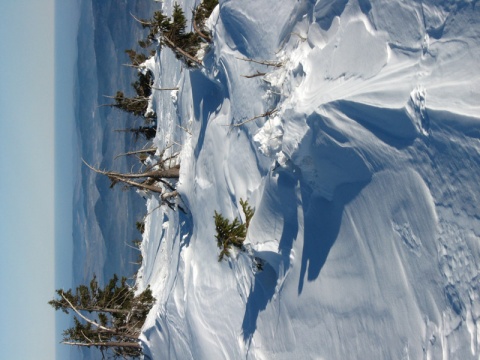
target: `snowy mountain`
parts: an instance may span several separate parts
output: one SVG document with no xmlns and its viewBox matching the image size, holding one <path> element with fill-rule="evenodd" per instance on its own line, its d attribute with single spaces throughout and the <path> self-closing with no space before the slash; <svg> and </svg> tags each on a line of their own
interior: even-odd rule
<svg viewBox="0 0 480 360">
<path fill-rule="evenodd" d="M 158 301 L 147 319 L 141 339 L 146 354 L 152 359 L 478 359 L 480 348 L 479 298 L 480 218 L 478 199 L 480 188 L 480 13 L 475 1 L 265 0 L 222 0 L 208 21 L 214 38 L 199 69 L 188 71 L 168 48 L 159 49 L 149 65 L 155 76 L 155 88 L 179 87 L 178 91 L 154 91 L 152 106 L 158 115 L 157 147 L 180 155 L 179 203 L 186 209 L 186 214 L 161 206 L 156 196 L 149 196 L 142 248 L 143 262 L 138 279 L 140 290 L 150 285 Z M 239 201 L 244 198 L 255 210 L 243 251 L 234 251 L 231 258 L 219 262 L 213 211 L 231 219 L 244 216 Z M 174 0 L 163 0 L 163 13 L 171 14 Z M 187 15 L 195 5 L 194 0 L 180 2 Z M 254 257 L 264 265 L 258 270 Z"/>
<path fill-rule="evenodd" d="M 125 50 L 131 48 L 144 33 L 129 13 L 134 13 L 140 16 L 149 16 L 155 7 L 152 1 L 122 1 L 108 2 L 92 0 L 81 0 L 80 5 L 80 20 L 77 41 L 78 53 L 76 83 L 76 125 L 78 153 L 81 158 L 94 166 L 122 171 L 129 169 L 131 165 L 125 157 L 114 160 L 116 156 L 135 146 L 134 139 L 131 134 L 114 131 L 134 126 L 136 120 L 119 110 L 101 105 L 112 103 L 112 99 L 105 97 L 113 95 L 119 90 L 129 89 L 132 81 L 132 70 L 123 65 L 129 62 Z M 109 187 L 109 180 L 90 171 L 79 158 L 76 164 L 80 176 L 75 188 L 73 221 L 74 227 L 74 284 L 82 284 L 88 282 L 95 273 L 101 280 L 110 279 L 113 273 L 132 275 L 136 268 L 132 263 L 138 255 L 127 246 L 139 234 L 135 229 L 135 222 L 142 218 L 144 209 L 144 201 L 134 192 L 112 191 Z"/>
<path fill-rule="evenodd" d="M 116 155 L 135 146 L 132 135 L 113 131 L 131 126 L 136 121 L 119 110 L 99 106 L 112 102 L 104 95 L 114 95 L 117 90 L 129 89 L 132 78 L 132 71 L 121 64 L 128 63 L 128 56 L 123 52 L 131 47 L 145 33 L 135 22 L 130 13 L 148 17 L 153 11 L 155 4 L 151 1 L 112 1 L 80 0 L 79 4 L 80 16 L 76 46 L 78 53 L 75 92 L 76 96 L 75 123 L 77 138 L 76 144 L 78 156 L 95 166 L 123 171 L 131 166 L 124 157 L 114 160 Z M 120 275 L 131 276 L 138 266 L 133 264 L 137 260 L 138 254 L 128 246 L 139 235 L 134 223 L 144 216 L 144 200 L 133 192 L 111 191 L 108 180 L 98 176 L 87 168 L 79 158 L 74 164 L 79 175 L 75 188 L 73 203 L 73 271 L 72 288 L 82 284 L 88 284 L 94 273 L 102 284 L 116 273 Z M 69 359 L 96 359 L 102 356 L 97 350 L 71 348 Z"/>
</svg>

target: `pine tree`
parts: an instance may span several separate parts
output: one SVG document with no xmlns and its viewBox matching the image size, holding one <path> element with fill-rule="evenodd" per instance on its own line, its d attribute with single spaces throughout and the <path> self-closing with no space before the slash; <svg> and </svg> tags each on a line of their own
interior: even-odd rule
<svg viewBox="0 0 480 360">
<path fill-rule="evenodd" d="M 245 240 L 250 221 L 254 214 L 254 210 L 249 206 L 247 201 L 240 199 L 240 203 L 245 214 L 246 219 L 246 223 L 242 223 L 237 216 L 232 222 L 231 222 L 220 214 L 214 211 L 214 216 L 216 231 L 217 246 L 221 249 L 218 259 L 220 262 L 225 256 L 229 258 L 231 254 L 230 251 L 232 246 L 233 246 L 239 249 L 243 249 L 243 243 Z"/>
<path fill-rule="evenodd" d="M 155 301 L 149 288 L 138 295 L 134 295 L 136 288 L 128 285 L 125 277 L 119 278 L 115 275 L 103 288 L 99 287 L 96 277 L 91 280 L 88 286 L 80 285 L 73 291 L 60 289 L 56 290 L 57 297 L 48 303 L 56 310 L 60 310 L 68 314 L 74 311 L 74 326 L 63 331 L 63 343 L 76 346 L 95 347 L 102 351 L 111 350 L 113 357 L 131 357 L 135 358 L 141 356 L 142 350 L 138 340 L 141 328 L 148 313 Z"/>
<path fill-rule="evenodd" d="M 137 96 L 146 98 L 150 96 L 152 94 L 153 76 L 152 74 L 148 69 L 145 73 L 141 71 L 137 71 L 137 78 L 138 78 L 135 82 L 131 84 L 135 91 L 137 95 Z"/>
<path fill-rule="evenodd" d="M 196 33 L 186 32 L 186 27 L 187 21 L 183 10 L 179 4 L 175 2 L 172 17 L 172 23 L 171 29 L 169 33 L 164 35 L 179 48 L 192 57 L 195 58 L 196 55 L 200 47 L 200 39 Z M 176 53 L 176 57 L 180 59 L 184 58 L 183 54 L 178 51 L 177 49 L 173 48 L 174 52 Z M 186 58 L 185 60 L 187 65 L 191 66 L 195 65 L 190 59 Z"/>
<path fill-rule="evenodd" d="M 129 132 L 133 134 L 136 142 L 138 140 L 141 135 L 145 140 L 152 140 L 156 135 L 157 130 L 155 126 L 138 126 L 140 127 L 116 130 L 114 131 L 121 132 Z"/>
<path fill-rule="evenodd" d="M 108 106 L 112 106 L 117 108 L 123 111 L 128 112 L 136 116 L 144 116 L 148 106 L 149 97 L 143 96 L 136 96 L 132 98 L 125 97 L 124 93 L 122 91 L 118 91 L 114 97 L 116 103 Z"/>
<path fill-rule="evenodd" d="M 183 10 L 179 4 L 175 3 L 174 5 L 171 24 L 171 29 L 168 34 L 171 40 L 175 42 L 179 41 L 185 34 L 186 25 L 187 21 Z"/>
<path fill-rule="evenodd" d="M 116 95 L 112 97 L 116 102 L 113 104 L 102 105 L 107 106 L 115 107 L 121 110 L 132 114 L 136 116 L 143 117 L 147 119 L 155 119 L 156 117 L 155 113 L 153 112 L 146 113 L 152 91 L 152 86 L 154 81 L 152 71 L 144 69 L 141 71 L 137 71 L 137 80 L 131 84 L 137 95 L 137 96 L 130 98 L 126 97 L 122 91 L 117 91 Z M 126 50 L 132 60 L 132 63 L 137 66 L 145 61 L 146 56 L 142 54 L 138 54 L 132 50 Z"/>
<path fill-rule="evenodd" d="M 187 21 L 183 10 L 179 4 L 175 2 L 171 19 L 160 11 L 155 12 L 152 19 L 150 21 L 137 19 L 141 23 L 143 27 L 147 27 L 151 30 L 146 41 L 141 41 L 141 46 L 145 46 L 152 43 L 155 38 L 159 37 L 162 44 L 167 45 L 175 54 L 177 58 L 184 60 L 187 66 L 196 66 L 201 65 L 201 61 L 196 58 L 196 54 L 200 48 L 201 38 L 196 32 L 186 32 Z"/>
<path fill-rule="evenodd" d="M 143 220 L 141 221 L 137 221 L 136 224 L 136 229 L 142 234 L 144 233 L 145 229 L 145 221 Z"/>
</svg>

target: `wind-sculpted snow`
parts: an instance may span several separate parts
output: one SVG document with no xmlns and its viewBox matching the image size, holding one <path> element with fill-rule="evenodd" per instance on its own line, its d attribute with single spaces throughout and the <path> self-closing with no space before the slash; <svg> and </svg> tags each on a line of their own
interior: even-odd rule
<svg viewBox="0 0 480 360">
<path fill-rule="evenodd" d="M 222 1 L 209 21 L 214 39 L 204 59 L 205 68 L 187 72 L 168 49 L 160 49 L 156 59 L 156 87 L 180 86 L 178 93 L 156 92 L 154 106 L 159 118 L 158 144 L 181 151 L 180 201 L 187 214 L 162 208 L 153 197 L 147 204 L 149 214 L 144 240 L 140 286 L 151 285 L 158 302 L 148 317 L 142 338 L 146 354 L 155 359 L 468 359 L 478 358 L 480 349 L 479 302 L 480 211 L 478 203 L 480 164 L 480 11 L 474 1 L 309 1 Z M 213 216 L 215 210 L 228 218 L 243 217 L 239 199 L 246 199 L 256 210 L 249 228 L 244 252 L 234 252 L 232 257 L 219 263 Z M 245 60 L 269 61 L 272 67 Z M 183 9 L 190 9 L 194 2 L 186 1 Z M 171 1 L 165 0 L 164 9 L 171 9 Z M 257 269 L 254 256 L 264 265 Z M 259 72 L 266 75 L 246 78 Z"/>
</svg>

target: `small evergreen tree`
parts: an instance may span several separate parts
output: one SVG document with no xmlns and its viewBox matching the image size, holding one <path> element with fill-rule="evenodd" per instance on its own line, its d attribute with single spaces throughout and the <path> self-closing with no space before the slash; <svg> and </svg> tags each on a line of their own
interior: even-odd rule
<svg viewBox="0 0 480 360">
<path fill-rule="evenodd" d="M 117 91 L 117 92 L 114 98 L 116 104 L 109 105 L 117 108 L 123 111 L 128 112 L 136 116 L 144 116 L 148 106 L 149 97 L 142 96 L 138 96 L 131 98 L 126 97 L 122 91 Z"/>
<path fill-rule="evenodd" d="M 129 132 L 133 134 L 136 142 L 138 140 L 141 135 L 145 140 L 149 140 L 153 139 L 156 135 L 156 131 L 157 131 L 155 126 L 140 126 L 136 128 L 132 128 L 116 130 L 114 131 L 121 132 Z"/>
<path fill-rule="evenodd" d="M 118 91 L 114 97 L 115 103 L 107 105 L 105 105 L 115 107 L 123 111 L 128 112 L 136 116 L 145 117 L 148 119 L 155 119 L 156 117 L 154 113 L 145 115 L 147 110 L 150 97 L 152 93 L 153 77 L 151 71 L 148 70 L 144 71 L 137 71 L 137 80 L 131 84 L 137 95 L 137 96 L 130 98 L 126 97 L 122 91 Z"/>
<path fill-rule="evenodd" d="M 185 59 L 188 66 L 192 66 L 195 64 L 189 59 L 184 57 L 184 56 L 177 48 L 182 50 L 194 59 L 200 47 L 200 39 L 196 33 L 186 32 L 186 27 L 187 21 L 183 10 L 179 4 L 175 2 L 172 17 L 170 31 L 163 34 L 169 40 L 178 48 L 174 47 L 171 49 L 175 52 L 177 59 Z"/>
<path fill-rule="evenodd" d="M 202 63 L 195 57 L 200 47 L 201 39 L 198 34 L 190 32 L 186 32 L 187 21 L 183 10 L 179 4 L 175 2 L 171 19 L 160 11 L 156 11 L 150 20 L 137 20 L 141 23 L 143 27 L 148 27 L 150 31 L 146 40 L 139 43 L 142 47 L 150 45 L 158 35 L 162 41 L 161 42 L 171 48 L 178 59 L 183 59 L 188 66 L 196 66 Z"/>
<path fill-rule="evenodd" d="M 184 12 L 180 5 L 176 2 L 175 2 L 173 10 L 170 31 L 167 33 L 172 41 L 177 42 L 181 37 L 185 35 L 185 31 L 187 22 Z"/>
<path fill-rule="evenodd" d="M 144 233 L 145 229 L 145 221 L 143 220 L 141 221 L 137 221 L 136 224 L 136 229 L 142 234 Z"/>
<path fill-rule="evenodd" d="M 146 98 L 150 96 L 152 94 L 153 76 L 151 72 L 152 71 L 147 70 L 145 73 L 141 71 L 137 71 L 137 80 L 133 83 L 131 84 L 135 91 L 137 95 L 137 96 Z"/>
<path fill-rule="evenodd" d="M 249 206 L 247 201 L 240 199 L 240 203 L 245 214 L 246 220 L 244 224 L 237 217 L 231 222 L 215 211 L 214 214 L 215 225 L 217 234 L 216 235 L 217 245 L 221 250 L 218 259 L 220 262 L 225 256 L 230 257 L 231 246 L 233 246 L 239 249 L 243 249 L 243 242 L 245 241 L 246 235 L 250 221 L 254 214 L 254 210 Z"/>
<path fill-rule="evenodd" d="M 134 295 L 136 288 L 128 286 L 126 277 L 119 278 L 115 275 L 104 287 L 100 288 L 95 275 L 88 285 L 79 285 L 74 291 L 60 289 L 56 290 L 57 297 L 48 303 L 56 310 L 60 310 L 68 314 L 71 310 L 75 313 L 73 326 L 63 331 L 63 343 L 76 346 L 95 347 L 103 351 L 111 351 L 114 358 L 123 357 L 131 357 L 136 358 L 141 356 L 142 350 L 138 340 L 138 336 L 148 313 L 155 301 L 149 288 L 138 295 Z"/>
</svg>

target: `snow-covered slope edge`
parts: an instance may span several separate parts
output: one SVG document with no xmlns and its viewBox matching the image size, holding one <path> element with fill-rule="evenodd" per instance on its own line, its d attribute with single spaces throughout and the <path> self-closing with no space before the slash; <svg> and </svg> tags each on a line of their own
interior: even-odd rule
<svg viewBox="0 0 480 360">
<path fill-rule="evenodd" d="M 142 337 L 146 354 L 153 359 L 287 359 L 296 358 L 355 359 L 388 358 L 465 359 L 478 357 L 480 349 L 478 275 L 480 223 L 478 204 L 480 165 L 480 63 L 480 11 L 474 2 L 333 0 L 327 1 L 223 1 L 211 18 L 214 44 L 204 59 L 205 68 L 191 72 L 184 70 L 168 49 L 162 49 L 155 58 L 156 86 L 180 86 L 179 93 L 156 92 L 154 105 L 159 118 L 157 142 L 160 148 L 173 144 L 172 151 L 181 151 L 181 175 L 179 189 L 188 215 L 159 208 L 156 199 L 149 199 L 140 286 L 150 284 L 158 301 L 147 320 Z M 214 209 L 231 218 L 241 215 L 239 198 L 247 199 L 257 209 L 246 239 L 253 253 L 266 261 L 263 271 L 255 271 L 249 256 L 240 252 L 230 260 L 218 263 L 213 217 Z M 268 119 L 261 118 L 236 128 L 231 126 L 273 109 L 278 111 Z M 242 59 L 282 61 L 283 67 L 266 67 Z M 263 77 L 245 78 L 259 71 L 267 74 Z M 193 8 L 193 1 L 184 1 L 184 9 Z M 165 0 L 164 11 L 171 10 L 172 2 Z"/>
</svg>

